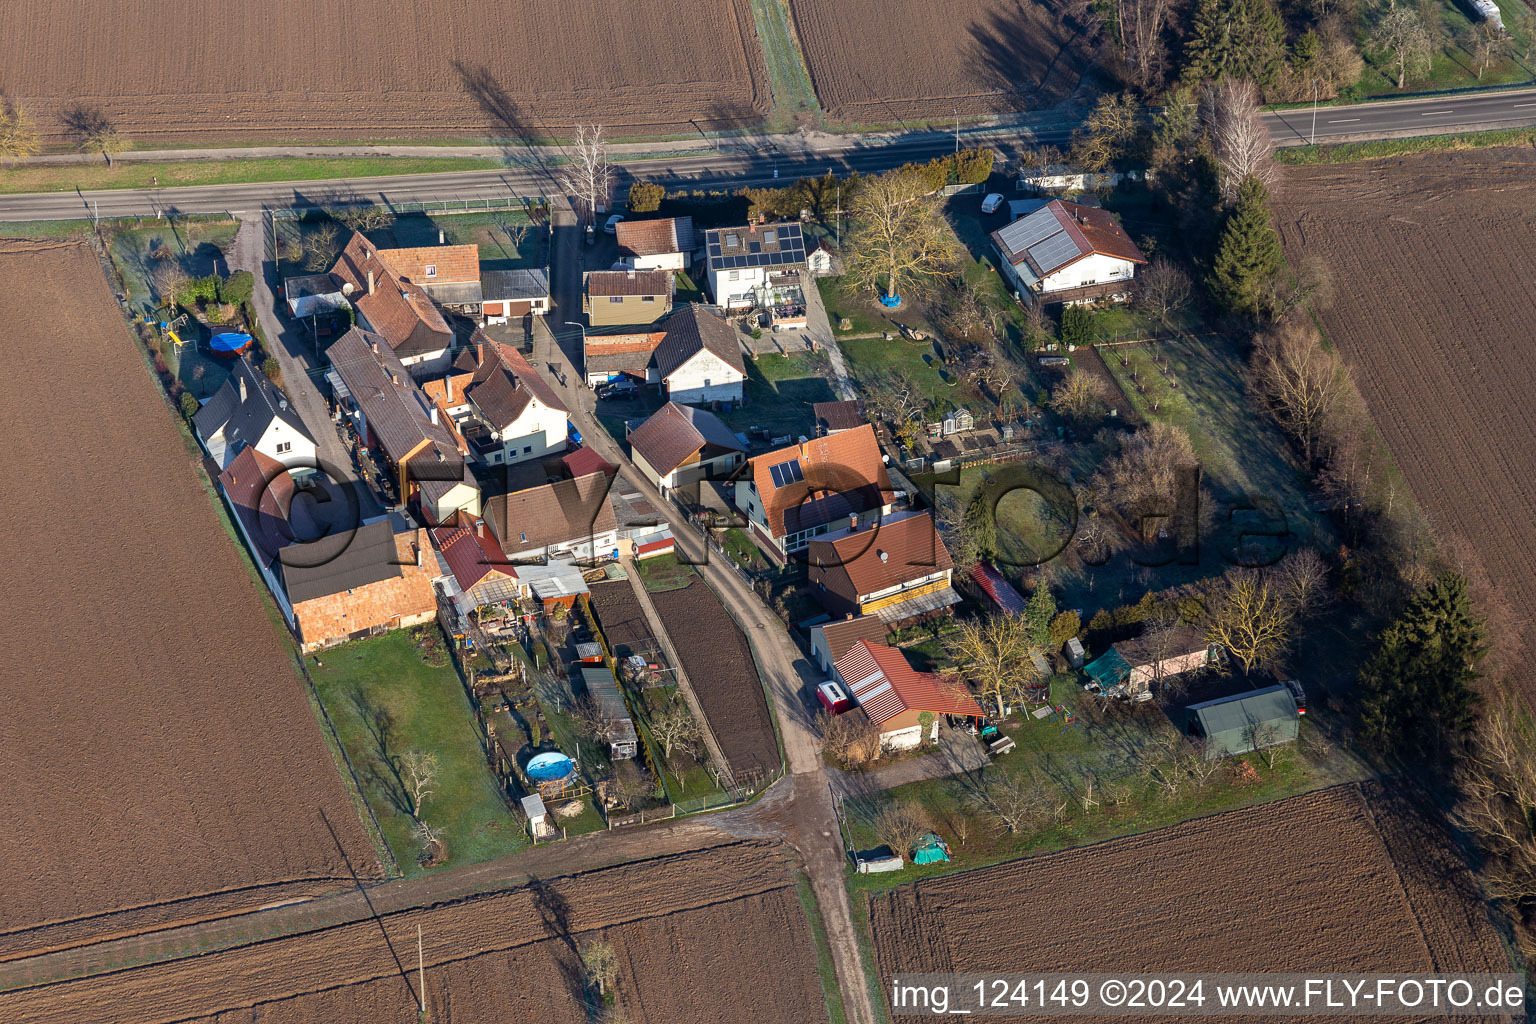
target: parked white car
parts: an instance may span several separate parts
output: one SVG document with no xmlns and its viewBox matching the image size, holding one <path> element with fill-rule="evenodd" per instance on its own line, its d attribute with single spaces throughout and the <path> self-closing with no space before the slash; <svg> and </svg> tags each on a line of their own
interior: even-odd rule
<svg viewBox="0 0 1536 1024">
<path fill-rule="evenodd" d="M 612 235 L 616 234 L 616 229 L 618 224 L 626 218 L 621 214 L 614 214 L 607 219 L 603 230 L 605 234 Z"/>
<path fill-rule="evenodd" d="M 1003 194 L 993 193 L 987 195 L 982 202 L 981 207 L 981 212 L 985 214 L 993 214 L 998 210 L 1004 201 Z"/>
</svg>

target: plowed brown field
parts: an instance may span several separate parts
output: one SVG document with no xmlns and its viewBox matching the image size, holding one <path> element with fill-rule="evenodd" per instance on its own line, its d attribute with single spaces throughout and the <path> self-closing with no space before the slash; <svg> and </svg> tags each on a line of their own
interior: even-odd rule
<svg viewBox="0 0 1536 1024">
<path fill-rule="evenodd" d="M 906 118 L 948 118 L 953 110 L 969 117 L 1050 107 L 1077 90 L 1092 61 L 1085 39 L 1059 14 L 1037 0 L 955 0 L 938 6 L 926 0 L 790 0 L 790 7 L 818 100 L 832 116 L 859 123 L 894 123 Z"/>
<path fill-rule="evenodd" d="M 365 875 L 379 870 L 276 628 L 251 577 L 194 472 L 188 451 L 127 330 L 94 253 L 84 244 L 0 241 L 1 415 L 11 456 L 1 460 L 0 577 L 8 582 L 0 623 L 0 780 L 0 956 L 97 933 L 131 930 L 336 887 L 352 866 Z M 124 920 L 97 917 L 128 910 Z"/>
<path fill-rule="evenodd" d="M 768 773 L 781 765 L 777 742 L 761 680 L 747 640 L 712 589 L 700 578 L 684 588 L 650 593 L 651 601 L 665 626 L 710 725 L 732 770 L 745 783 L 748 772 Z"/>
<path fill-rule="evenodd" d="M 502 1024 L 509 1021 L 585 1024 L 589 1019 L 580 1000 L 579 946 L 599 937 L 613 944 L 620 966 L 616 987 L 620 1007 L 636 1023 L 802 1024 L 826 1019 L 814 941 L 783 858 L 773 843 L 740 843 L 565 877 L 209 955 L 0 995 L 0 1018 L 40 1024 L 163 1024 L 180 1020 L 222 1024 L 417 1024 L 417 925 L 422 928 L 429 1019 L 457 1024 Z"/>
<path fill-rule="evenodd" d="M 1454 854 L 1412 810 L 1351 785 L 1205 818 L 1151 833 L 907 885 L 872 899 L 870 917 L 880 972 L 886 979 L 899 972 L 1107 972 L 1114 973 L 1235 972 L 1506 972 L 1512 969 L 1491 919 Z"/>
<path fill-rule="evenodd" d="M 125 0 L 99 5 L 14 0 L 0 5 L 0 38 L 7 42 L 0 88 L 36 109 L 44 133 L 62 142 L 62 114 L 77 102 L 100 111 L 137 140 L 203 141 L 220 137 L 303 139 L 519 134 L 526 130 L 570 132 L 573 123 L 597 120 L 615 133 L 644 134 L 759 121 L 770 101 L 747 0 L 705 5 L 658 0 L 633 0 L 625 4 L 549 0 L 512 4 L 480 0 L 429 0 L 375 4 L 289 0 Z"/>
<path fill-rule="evenodd" d="M 1531 616 L 1536 607 L 1536 392 L 1536 154 L 1526 148 L 1430 155 L 1340 166 L 1287 169 L 1278 205 L 1278 222 L 1288 255 L 1321 254 L 1330 269 L 1338 297 L 1321 317 L 1328 335 L 1352 366 L 1370 410 L 1415 498 L 1440 539 L 1470 552 L 1499 589 L 1525 649 L 1506 659 L 1513 680 L 1536 705 L 1536 659 L 1532 658 Z"/>
</svg>

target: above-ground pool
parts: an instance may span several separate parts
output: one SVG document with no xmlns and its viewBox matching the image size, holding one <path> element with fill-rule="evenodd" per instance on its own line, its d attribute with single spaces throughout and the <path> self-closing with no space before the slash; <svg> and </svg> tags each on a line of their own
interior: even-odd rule
<svg viewBox="0 0 1536 1024">
<path fill-rule="evenodd" d="M 529 778 L 537 782 L 550 782 L 564 779 L 574 771 L 574 764 L 571 759 L 562 753 L 552 751 L 536 755 L 528 761 L 525 769 Z"/>
<path fill-rule="evenodd" d="M 234 332 L 227 332 L 214 335 L 209 342 L 210 349 L 214 355 L 231 357 L 241 354 L 251 346 L 253 339 L 249 334 Z"/>
</svg>

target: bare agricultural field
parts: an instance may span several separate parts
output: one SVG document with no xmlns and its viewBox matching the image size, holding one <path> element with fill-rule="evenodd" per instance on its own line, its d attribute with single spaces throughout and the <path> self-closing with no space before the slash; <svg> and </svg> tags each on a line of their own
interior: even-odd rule
<svg viewBox="0 0 1536 1024">
<path fill-rule="evenodd" d="M 1320 317 L 1327 335 L 1351 364 L 1376 425 L 1437 536 L 1458 558 L 1484 570 L 1500 594 L 1494 612 L 1504 668 L 1529 702 L 1536 703 L 1536 668 L 1530 656 L 1532 608 L 1536 608 L 1536 500 L 1531 453 L 1536 447 L 1536 352 L 1530 341 L 1536 305 L 1536 151 L 1526 148 L 1421 155 L 1351 164 L 1286 169 L 1277 204 L 1277 221 L 1290 258 L 1316 253 L 1327 262 L 1339 298 Z"/>
<path fill-rule="evenodd" d="M 1196 820 L 1133 837 L 913 883 L 871 898 L 870 923 L 881 976 L 918 972 L 1094 972 L 1124 973 L 1233 972 L 1508 972 L 1511 964 L 1486 908 L 1455 855 L 1422 819 L 1378 790 L 1349 785 Z"/>
<path fill-rule="evenodd" d="M 832 117 L 853 123 L 886 124 L 909 118 L 949 118 L 953 109 L 968 117 L 1048 108 L 1076 92 L 1091 64 L 1090 46 L 1072 22 L 1038 0 L 960 0 L 938 7 L 923 0 L 790 0 L 790 7 L 818 100 Z"/>
<path fill-rule="evenodd" d="M 350 868 L 374 877 L 380 869 L 258 588 L 195 474 L 190 455 L 125 326 L 93 250 L 84 243 L 0 240 L 0 322 L 11 326 L 0 340 L 7 380 L 0 390 L 0 419 L 18 456 L 0 464 L 0 492 L 8 496 L 0 575 L 12 582 L 0 621 L 0 690 L 6 703 L 0 726 L 0 811 L 8 825 L 0 839 L 0 957 L 108 931 L 125 932 L 350 884 Z"/>
<path fill-rule="evenodd" d="M 485 0 L 433 0 L 362 7 L 344 2 L 131 0 L 96 7 L 20 0 L 0 6 L 0 37 L 11 42 L 0 89 L 34 109 L 49 142 L 67 142 L 64 114 L 77 105 L 101 115 L 137 140 L 200 142 L 218 138 L 334 139 L 568 134 L 577 121 L 600 120 L 614 134 L 637 135 L 757 123 L 769 106 L 768 89 L 747 0 L 705 6 L 641 0 L 618 7 L 597 1 L 500 4 Z"/>
<path fill-rule="evenodd" d="M 42 1024 L 168 1024 L 173 1021 L 203 1024 L 415 1024 L 422 1019 L 472 1024 L 535 1020 L 552 1024 L 586 1024 L 591 1018 L 582 1000 L 579 948 L 599 939 L 612 945 L 620 967 L 613 988 L 618 1007 L 633 1024 L 805 1024 L 826 1018 L 816 945 L 784 857 L 775 844 L 746 842 L 581 873 L 225 951 L 0 995 L 0 1018 Z M 418 1017 L 417 926 L 422 926 L 427 1017 Z"/>
</svg>

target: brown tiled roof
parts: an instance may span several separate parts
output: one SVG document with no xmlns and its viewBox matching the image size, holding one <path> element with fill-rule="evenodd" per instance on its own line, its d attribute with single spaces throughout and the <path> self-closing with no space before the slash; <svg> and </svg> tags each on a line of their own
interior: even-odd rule
<svg viewBox="0 0 1536 1024">
<path fill-rule="evenodd" d="M 674 311 L 663 323 L 663 340 L 654 353 L 660 378 L 664 380 L 702 350 L 708 350 L 745 377 L 745 366 L 736 328 L 701 304 L 689 303 Z"/>
<path fill-rule="evenodd" d="M 834 662 L 843 656 L 857 641 L 864 640 L 883 642 L 891 632 L 888 626 L 878 615 L 863 615 L 828 622 L 816 627 L 822 630 L 826 641 L 826 647 Z"/>
<path fill-rule="evenodd" d="M 1013 264 L 1025 263 L 1036 276 L 1047 277 L 1094 253 L 1139 263 L 1148 262 L 1140 250 L 1124 231 L 1114 215 L 1100 208 L 1059 200 L 1052 200 L 1019 220 L 1040 223 L 1039 230 L 1022 229 L 1026 232 L 1016 242 L 1030 241 L 1028 245 L 1015 250 L 1008 240 L 1021 230 L 1014 227 L 1019 221 L 992 232 L 991 237 L 1000 252 Z M 1035 257 L 1040 253 L 1051 265 L 1042 265 Z"/>
<path fill-rule="evenodd" d="M 952 559 L 937 532 L 929 513 L 925 511 L 898 514 L 857 530 L 840 532 L 829 539 L 812 540 L 808 553 L 812 574 L 824 573 L 828 576 L 827 589 L 834 589 L 832 578 L 844 575 L 852 585 L 852 592 L 843 594 L 851 600 L 953 567 Z"/>
<path fill-rule="evenodd" d="M 669 401 L 628 436 L 631 447 L 658 473 L 664 476 L 682 465 L 693 455 L 709 444 L 727 450 L 742 451 L 741 446 L 726 426 L 710 413 Z"/>
<path fill-rule="evenodd" d="M 480 281 L 479 248 L 475 243 L 377 250 L 397 275 L 418 285 L 445 284 L 459 284 Z M 435 267 L 436 275 L 428 275 L 427 266 Z"/>
<path fill-rule="evenodd" d="M 564 480 L 490 498 L 486 503 L 486 517 L 501 540 L 503 549 L 514 556 L 520 552 L 586 540 L 595 535 L 616 529 L 617 521 L 608 498 L 609 475 L 593 473 L 571 480 Z"/>
<path fill-rule="evenodd" d="M 266 564 L 277 551 L 294 540 L 287 516 L 294 487 L 292 478 L 282 463 L 248 446 L 241 451 L 218 477 L 220 485 L 242 523 L 259 559 Z"/>
<path fill-rule="evenodd" d="M 885 505 L 893 491 L 872 426 L 864 423 L 857 428 L 764 454 L 751 460 L 753 479 L 771 532 L 778 537 L 829 522 L 853 512 L 863 512 Z M 772 467 L 797 460 L 801 463 L 801 479 L 781 486 L 773 481 Z"/>
<path fill-rule="evenodd" d="M 867 640 L 859 640 L 835 662 L 838 673 L 859 705 L 877 726 L 909 710 L 983 718 L 984 712 L 961 683 L 914 669 L 901 650 Z"/>
<path fill-rule="evenodd" d="M 349 284 L 353 287 L 349 299 L 370 325 L 401 356 L 419 355 L 447 348 L 452 344 L 452 332 L 431 299 L 421 287 L 401 279 L 392 266 L 360 232 L 355 232 L 330 272 L 343 284 Z M 374 277 L 374 289 L 370 295 L 368 286 L 370 269 Z"/>
<path fill-rule="evenodd" d="M 398 624 L 402 618 L 416 619 L 431 615 L 436 608 L 436 596 L 430 580 L 438 571 L 435 560 L 428 555 L 426 565 L 416 565 L 418 537 L 410 530 L 395 534 L 389 520 L 379 520 L 360 528 L 340 557 L 314 568 L 282 567 L 301 639 L 305 645 L 343 638 L 359 631 Z"/>
<path fill-rule="evenodd" d="M 1080 217 L 1078 226 L 1096 253 L 1145 264 L 1147 259 L 1122 228 L 1117 217 L 1104 209 L 1075 203 L 1062 202 L 1062 207 L 1069 215 L 1074 214 Z"/>
<path fill-rule="evenodd" d="M 444 558 L 461 589 L 466 593 L 493 572 L 517 578 L 516 569 L 506 564 L 507 560 L 492 530 L 478 517 L 459 512 L 443 525 L 429 531 L 434 545 Z"/>
<path fill-rule="evenodd" d="M 584 446 L 568 453 L 561 458 L 561 463 L 569 477 L 574 478 L 594 473 L 603 473 L 611 476 L 617 468 L 610 464 L 592 448 Z"/>
<path fill-rule="evenodd" d="M 497 429 L 502 429 L 515 422 L 534 398 L 550 409 L 565 413 L 569 410 L 548 384 L 516 349 L 494 341 L 477 329 L 472 336 L 472 345 L 464 351 L 472 354 L 470 362 L 474 368 L 464 392 L 490 424 Z M 465 361 L 462 353 L 456 366 Z"/>
<path fill-rule="evenodd" d="M 395 351 L 379 336 L 354 327 L 330 346 L 326 355 L 366 418 L 370 432 L 377 438 L 391 460 L 398 463 L 414 453 L 434 448 L 445 460 L 459 455 L 457 444 L 452 434 L 440 423 L 432 424 L 429 400 L 414 384 Z"/>
<path fill-rule="evenodd" d="M 675 253 L 690 252 L 696 247 L 692 218 L 686 217 L 645 220 L 623 220 L 616 227 L 616 236 L 621 252 L 627 255 L 640 257 Z"/>
<path fill-rule="evenodd" d="M 852 429 L 866 422 L 862 402 L 858 400 L 813 403 L 813 413 L 819 425 L 828 432 Z"/>
<path fill-rule="evenodd" d="M 672 276 L 669 271 L 658 270 L 620 271 L 592 271 L 584 276 L 588 296 L 657 296 L 670 294 Z"/>
</svg>

